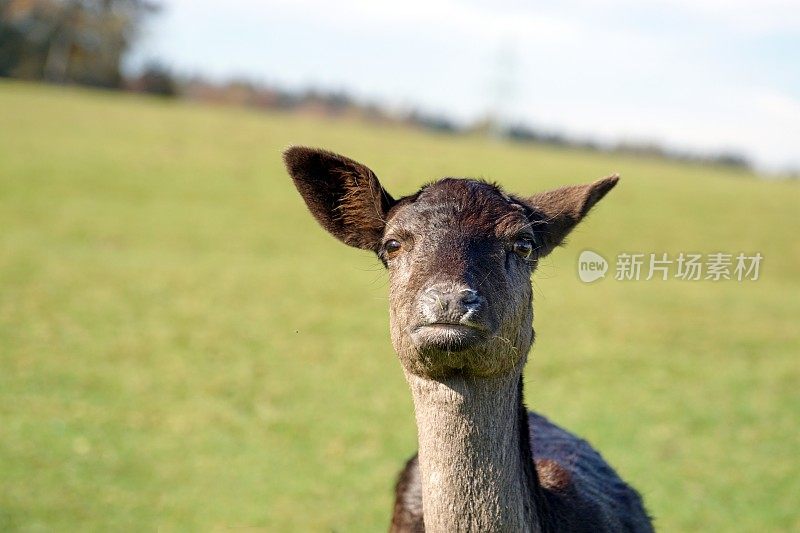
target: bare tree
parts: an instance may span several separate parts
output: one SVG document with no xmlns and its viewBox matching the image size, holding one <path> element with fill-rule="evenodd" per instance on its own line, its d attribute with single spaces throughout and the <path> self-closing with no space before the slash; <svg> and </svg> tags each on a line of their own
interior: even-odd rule
<svg viewBox="0 0 800 533">
<path fill-rule="evenodd" d="M 148 0 L 0 0 L 0 75 L 32 79 L 41 79 L 57 83 L 75 83 L 106 87 L 118 87 L 121 83 L 121 66 L 123 58 L 138 35 L 145 17 L 157 10 L 158 5 Z"/>
</svg>

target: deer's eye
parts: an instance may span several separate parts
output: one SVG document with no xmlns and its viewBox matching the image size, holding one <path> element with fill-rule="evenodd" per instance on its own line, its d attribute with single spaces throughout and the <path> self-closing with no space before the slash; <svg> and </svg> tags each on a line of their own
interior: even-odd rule
<svg viewBox="0 0 800 533">
<path fill-rule="evenodd" d="M 400 242 L 394 239 L 390 239 L 384 243 L 384 247 L 386 254 L 388 258 L 394 257 L 400 250 L 402 246 Z"/>
<path fill-rule="evenodd" d="M 518 238 L 513 244 L 512 248 L 513 252 L 519 256 L 524 259 L 528 259 L 532 255 L 534 247 L 533 243 L 530 239 L 526 238 Z"/>
</svg>

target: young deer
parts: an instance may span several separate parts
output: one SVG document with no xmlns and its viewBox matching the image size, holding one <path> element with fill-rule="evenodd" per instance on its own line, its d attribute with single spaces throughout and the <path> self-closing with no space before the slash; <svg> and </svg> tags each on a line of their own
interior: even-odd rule
<svg viewBox="0 0 800 533">
<path fill-rule="evenodd" d="M 346 244 L 375 252 L 390 273 L 389 305 L 391 337 L 413 396 L 420 451 L 408 462 L 397 483 L 391 531 L 587 531 L 653 531 L 639 494 L 622 480 L 588 443 L 524 408 L 522 370 L 534 339 L 531 276 L 539 260 L 561 243 L 569 232 L 619 180 L 614 175 L 587 185 L 565 187 L 525 198 L 505 194 L 498 186 L 477 180 L 446 178 L 427 185 L 412 195 L 395 200 L 367 167 L 345 157 L 313 148 L 292 147 L 283 154 L 287 169 L 313 216 L 327 231 Z"/>
</svg>

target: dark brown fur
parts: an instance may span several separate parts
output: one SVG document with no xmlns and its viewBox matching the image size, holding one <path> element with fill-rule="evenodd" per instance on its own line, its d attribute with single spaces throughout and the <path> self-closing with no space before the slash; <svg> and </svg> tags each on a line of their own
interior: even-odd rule
<svg viewBox="0 0 800 533">
<path fill-rule="evenodd" d="M 395 203 L 393 198 L 381 187 L 373 172 L 366 167 L 346 157 L 321 150 L 310 150 L 298 149 L 285 153 L 286 166 L 298 190 L 309 204 L 309 210 L 324 228 L 347 244 L 356 247 L 375 250 L 383 232 L 386 210 Z"/>
<path fill-rule="evenodd" d="M 532 475 L 536 485 L 532 497 L 538 508 L 542 532 L 592 533 L 597 532 L 636 532 L 653 531 L 639 494 L 623 482 L 588 443 L 556 426 L 540 415 L 526 412 L 532 442 L 527 453 L 535 469 Z M 424 532 L 421 486 L 419 480 L 417 456 L 415 454 L 406 464 L 399 477 L 395 489 L 395 502 L 390 529 L 392 533 Z"/>
<path fill-rule="evenodd" d="M 311 212 L 324 228 L 346 244 L 376 252 L 390 273 L 390 309 L 392 342 L 407 376 L 440 382 L 459 376 L 484 383 L 520 374 L 534 338 L 530 278 L 540 258 L 551 252 L 586 214 L 619 181 L 616 175 L 585 185 L 564 187 L 525 198 L 508 195 L 495 185 L 482 181 L 448 178 L 429 184 L 413 195 L 396 200 L 383 189 L 372 170 L 348 158 L 320 150 L 294 146 L 284 154 L 286 166 Z M 531 510 L 541 531 L 653 531 L 637 491 L 627 485 L 589 444 L 524 408 L 521 376 L 516 396 L 519 434 L 516 450 L 504 456 L 522 457 L 520 475 L 527 500 L 522 506 Z M 423 493 L 418 457 L 410 458 L 397 482 L 391 531 L 424 531 Z M 466 338 L 463 346 L 427 333 L 430 324 L 450 324 L 458 317 L 467 318 L 479 339 Z M 438 300 L 439 308 L 432 307 L 431 293 L 453 295 L 471 291 L 474 296 L 455 311 Z M 516 251 L 520 238 L 536 247 L 529 257 L 520 256 Z M 390 241 L 399 243 L 399 252 L 387 248 Z"/>
</svg>

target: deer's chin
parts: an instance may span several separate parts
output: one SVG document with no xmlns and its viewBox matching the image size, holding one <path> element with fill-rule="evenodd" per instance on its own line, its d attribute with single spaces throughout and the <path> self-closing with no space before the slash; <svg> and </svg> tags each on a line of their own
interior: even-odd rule
<svg viewBox="0 0 800 533">
<path fill-rule="evenodd" d="M 462 352 L 485 342 L 487 336 L 486 331 L 478 327 L 470 325 L 442 323 L 433 323 L 420 325 L 414 328 L 411 333 L 411 338 L 417 349 L 423 352 Z"/>
</svg>

